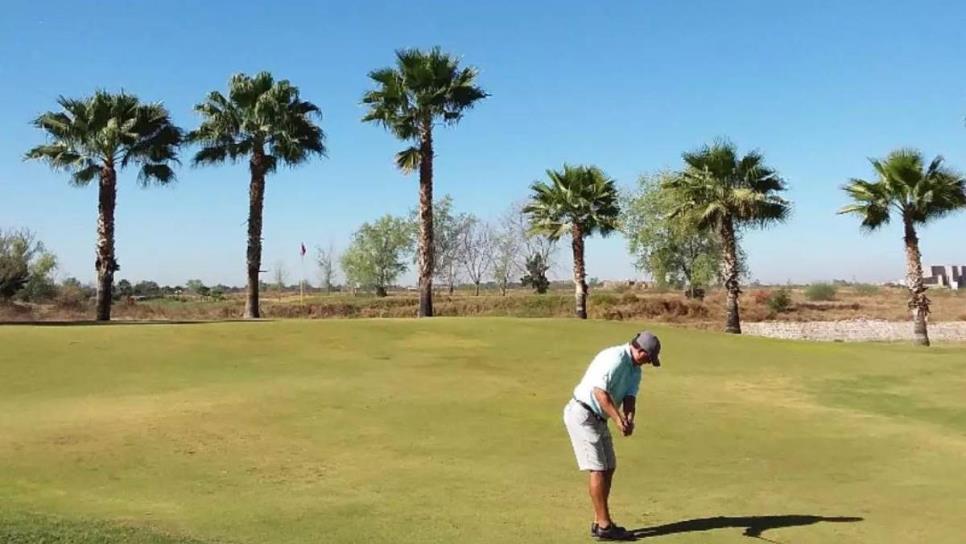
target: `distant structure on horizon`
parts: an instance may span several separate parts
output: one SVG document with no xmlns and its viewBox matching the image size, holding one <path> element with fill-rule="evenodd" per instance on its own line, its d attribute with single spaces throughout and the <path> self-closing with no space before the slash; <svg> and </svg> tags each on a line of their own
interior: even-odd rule
<svg viewBox="0 0 966 544">
<path fill-rule="evenodd" d="M 928 286 L 932 286 L 947 287 L 953 289 L 966 289 L 966 266 L 948 265 L 933 265 L 929 267 L 930 272 L 929 276 L 923 278 L 924 284 Z"/>
</svg>

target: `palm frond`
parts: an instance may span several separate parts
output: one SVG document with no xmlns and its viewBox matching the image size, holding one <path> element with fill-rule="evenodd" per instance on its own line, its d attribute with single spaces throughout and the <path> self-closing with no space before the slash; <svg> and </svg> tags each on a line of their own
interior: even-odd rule
<svg viewBox="0 0 966 544">
<path fill-rule="evenodd" d="M 420 150 L 417 146 L 412 146 L 398 153 L 397 152 L 395 159 L 396 166 L 402 171 L 407 174 L 416 171 L 419 167 L 421 156 Z"/>
<path fill-rule="evenodd" d="M 538 181 L 531 184 L 531 198 L 523 211 L 529 216 L 532 231 L 557 239 L 569 233 L 576 226 L 584 235 L 601 234 L 606 236 L 617 229 L 620 210 L 618 202 L 619 196 L 615 182 L 596 166 L 573 166 L 565 164 L 562 170 L 547 170 L 548 182 Z"/>
<path fill-rule="evenodd" d="M 138 178 L 142 186 L 149 186 L 152 182 L 163 185 L 173 182 L 175 179 L 174 171 L 167 164 L 155 163 L 144 163 L 140 171 Z"/>
<path fill-rule="evenodd" d="M 695 151 L 683 153 L 685 168 L 664 183 L 675 194 L 676 208 L 671 212 L 676 216 L 689 216 L 697 228 L 717 232 L 724 225 L 763 227 L 771 223 L 785 221 L 791 213 L 791 203 L 777 195 L 786 189 L 785 182 L 776 171 L 765 164 L 763 155 L 757 151 L 752 151 L 742 156 L 738 155 L 736 145 L 726 140 L 718 140 Z"/>
<path fill-rule="evenodd" d="M 143 103 L 135 96 L 124 92 L 114 93 L 99 90 L 89 97 L 82 99 L 59 97 L 58 102 L 62 111 L 43 113 L 35 119 L 34 125 L 46 133 L 49 143 L 35 147 L 25 154 L 25 159 L 42 160 L 55 169 L 64 170 L 71 174 L 71 184 L 78 185 L 88 184 L 104 168 L 124 167 L 133 162 L 142 165 L 162 166 L 177 162 L 177 150 L 181 143 L 183 132 L 171 122 L 165 107 L 156 103 Z"/>
<path fill-rule="evenodd" d="M 204 119 L 198 128 L 188 133 L 186 141 L 202 145 L 192 161 L 194 165 L 206 165 L 229 161 L 235 162 L 258 151 L 265 154 L 267 171 L 274 171 L 280 163 L 293 166 L 303 163 L 313 155 L 326 156 L 325 133 L 316 122 L 323 116 L 318 106 L 301 98 L 299 89 L 287 80 L 276 80 L 269 72 L 261 72 L 252 76 L 240 73 L 231 76 L 227 97 L 216 91 L 210 93 L 203 102 L 194 108 Z"/>
<path fill-rule="evenodd" d="M 102 167 L 94 163 L 87 163 L 86 166 L 80 167 L 72 171 L 70 183 L 75 186 L 85 186 L 95 179 L 100 174 Z"/>
<path fill-rule="evenodd" d="M 371 71 L 369 77 L 375 84 L 375 88 L 364 93 L 362 103 L 368 107 L 362 121 L 379 123 L 401 140 L 416 140 L 423 136 L 424 129 L 439 121 L 450 124 L 456 123 L 462 118 L 463 112 L 488 95 L 475 83 L 478 72 L 473 68 L 459 68 L 459 60 L 436 47 L 428 51 L 416 49 L 401 49 L 396 51 L 396 66 Z"/>
<path fill-rule="evenodd" d="M 959 173 L 944 166 L 942 156 L 937 156 L 927 165 L 919 150 L 905 148 L 892 151 L 883 159 L 869 159 L 878 178 L 875 182 L 853 179 L 843 188 L 853 202 L 839 212 L 854 214 L 862 218 L 862 227 L 871 230 L 889 221 L 890 209 L 894 209 L 905 220 L 915 224 L 922 224 L 942 217 L 966 207 L 966 179 Z"/>
</svg>

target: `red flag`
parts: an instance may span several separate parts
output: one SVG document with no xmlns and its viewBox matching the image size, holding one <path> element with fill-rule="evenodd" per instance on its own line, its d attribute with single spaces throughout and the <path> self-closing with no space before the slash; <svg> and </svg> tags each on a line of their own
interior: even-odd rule
<svg viewBox="0 0 966 544">
<path fill-rule="evenodd" d="M 300 256 L 304 256 L 306 252 L 306 248 L 303 242 L 300 245 Z"/>
</svg>

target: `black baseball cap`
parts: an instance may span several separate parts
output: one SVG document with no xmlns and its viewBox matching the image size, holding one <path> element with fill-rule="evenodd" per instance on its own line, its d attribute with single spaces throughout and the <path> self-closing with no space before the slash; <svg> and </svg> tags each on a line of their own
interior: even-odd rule
<svg viewBox="0 0 966 544">
<path fill-rule="evenodd" d="M 661 343 L 657 336 L 648 331 L 642 331 L 632 339 L 632 343 L 638 348 L 646 352 L 653 365 L 657 367 L 661 366 L 660 357 Z"/>
</svg>

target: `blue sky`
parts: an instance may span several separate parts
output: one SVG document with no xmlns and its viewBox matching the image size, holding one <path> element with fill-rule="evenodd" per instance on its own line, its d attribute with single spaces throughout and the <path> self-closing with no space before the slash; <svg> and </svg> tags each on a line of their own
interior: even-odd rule
<svg viewBox="0 0 966 544">
<path fill-rule="evenodd" d="M 564 162 L 597 164 L 628 188 L 640 174 L 680 166 L 680 153 L 724 135 L 744 149 L 759 148 L 788 181 L 795 211 L 788 224 L 744 237 L 753 277 L 772 282 L 832 279 L 887 280 L 903 277 L 901 234 L 894 226 L 872 236 L 859 233 L 856 220 L 833 213 L 845 202 L 839 187 L 848 177 L 870 177 L 867 159 L 900 146 L 916 146 L 928 155 L 943 154 L 950 165 L 966 170 L 966 4 L 961 1 L 872 1 L 679 0 L 512 2 L 327 2 L 103 1 L 5 1 L 0 29 L 0 228 L 29 227 L 61 258 L 60 275 L 92 280 L 97 189 L 69 187 L 66 175 L 21 160 L 24 152 L 44 139 L 28 122 L 41 111 L 55 108 L 57 95 L 85 96 L 97 88 L 129 90 L 146 100 L 163 100 L 178 124 L 190 129 L 199 122 L 191 109 L 209 90 L 224 89 L 230 73 L 266 70 L 293 82 L 323 110 L 330 157 L 270 177 L 266 196 L 264 269 L 281 260 L 297 275 L 299 243 L 343 246 L 357 225 L 386 213 L 404 214 L 416 204 L 417 180 L 394 169 L 391 157 L 404 146 L 381 128 L 361 123 L 360 95 L 368 88 L 367 71 L 391 64 L 394 48 L 440 46 L 480 69 L 480 83 L 492 96 L 467 115 L 459 126 L 437 132 L 436 193 L 451 193 L 458 209 L 493 218 L 527 195 L 528 184 Z M 243 284 L 248 181 L 245 165 L 195 169 L 185 164 L 172 187 L 139 189 L 133 172 L 121 173 L 117 215 L 118 278 L 176 283 L 197 277 L 209 283 Z M 921 235 L 925 263 L 966 262 L 966 212 L 927 227 Z M 638 277 L 621 236 L 588 241 L 588 274 L 611 279 Z M 569 275 L 567 253 L 557 275 Z"/>
</svg>

